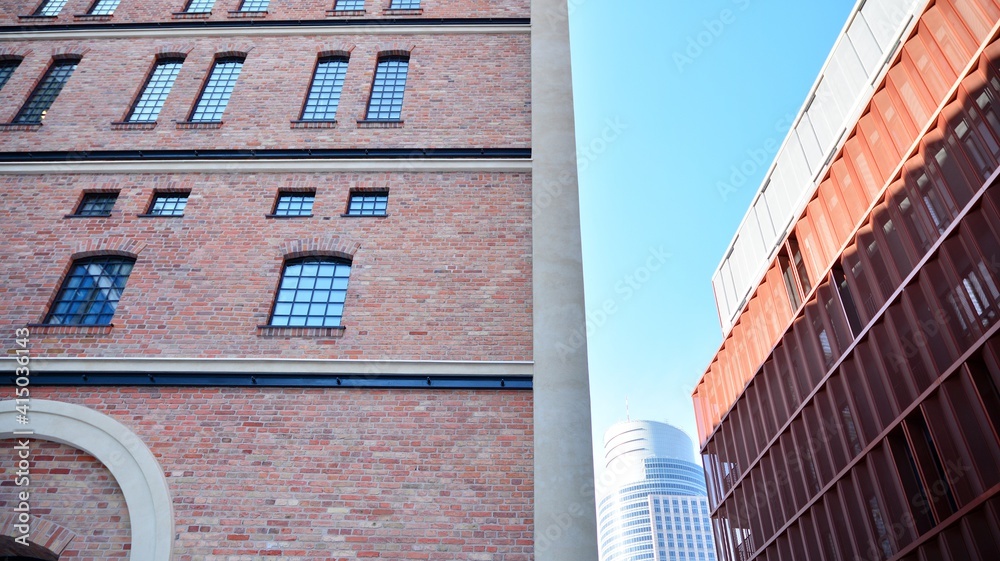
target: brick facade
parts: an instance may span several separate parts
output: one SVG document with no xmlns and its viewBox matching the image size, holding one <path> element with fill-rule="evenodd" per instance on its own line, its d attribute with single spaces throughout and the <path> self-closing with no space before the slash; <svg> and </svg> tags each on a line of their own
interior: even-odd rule
<svg viewBox="0 0 1000 561">
<path fill-rule="evenodd" d="M 464 0 L 458 1 L 422 0 L 420 14 L 409 11 L 389 11 L 390 0 L 366 0 L 364 14 L 341 15 L 333 12 L 335 0 L 270 0 L 264 20 L 321 20 L 327 18 L 378 19 L 389 17 L 454 18 L 525 18 L 529 16 L 530 0 L 506 0 L 502 2 L 492 2 L 484 0 Z M 40 4 L 40 0 L 10 0 L 0 16 L 0 25 L 53 25 L 75 23 L 89 19 L 76 17 L 86 14 L 95 0 L 69 0 L 56 18 L 24 18 L 34 13 Z M 126 1 L 121 2 L 107 21 L 116 23 L 172 22 L 177 20 L 173 14 L 184 11 L 189 0 L 155 0 L 140 2 Z M 199 16 L 198 21 L 236 21 L 242 15 L 230 13 L 239 10 L 243 0 L 216 0 L 209 15 L 203 18 Z"/>
<path fill-rule="evenodd" d="M 530 185 L 526 174 L 431 173 L 89 175 L 71 174 L 0 176 L 0 220 L 19 234 L 7 240 L 8 281 L 0 285 L 0 294 L 8 304 L 0 315 L 7 325 L 42 322 L 74 256 L 111 251 L 136 255 L 137 261 L 115 315 L 112 332 L 100 337 L 80 328 L 59 328 L 73 333 L 39 333 L 34 347 L 46 356 L 140 357 L 145 356 L 336 358 L 451 360 L 529 360 L 531 355 L 530 238 Z M 268 323 L 284 259 L 320 249 L 323 242 L 338 242 L 354 255 L 341 337 L 323 339 L 262 335 L 257 327 Z M 317 195 L 312 218 L 267 219 L 279 189 L 313 189 Z M 351 189 L 389 189 L 388 217 L 343 217 Z M 191 192 L 183 217 L 141 217 L 156 190 L 183 189 Z M 119 190 L 119 197 L 110 217 L 64 217 L 73 213 L 84 191 Z"/>
<path fill-rule="evenodd" d="M 243 389 L 223 388 L 38 389 L 34 397 L 78 403 L 115 417 L 142 438 L 160 462 L 172 490 L 177 539 L 173 559 L 181 561 L 264 558 L 349 560 L 367 558 L 396 559 L 525 561 L 531 559 L 532 461 L 531 392 L 484 391 Z M 59 560 L 127 559 L 128 513 L 114 479 L 95 458 L 65 445 L 41 442 L 34 457 L 32 508 L 38 516 L 79 532 Z M 9 511 L 13 494 L 12 457 L 0 453 L 0 510 Z M 2 450 L 11 450 L 13 441 L 1 441 Z"/>
<path fill-rule="evenodd" d="M 81 62 L 48 112 L 39 130 L 1 130 L 3 151 L 66 150 L 346 148 L 449 148 L 454 147 L 527 148 L 530 142 L 529 39 L 526 34 L 486 35 L 358 35 L 233 38 L 223 37 L 153 39 L 146 38 L 0 42 L 7 54 L 24 58 L 0 94 L 0 123 L 10 123 L 57 53 L 82 55 Z M 364 128 L 357 123 L 364 118 L 379 53 L 400 50 L 410 52 L 410 66 L 402 108 L 403 125 L 398 128 Z M 293 128 L 292 121 L 299 120 L 319 54 L 331 51 L 349 52 L 350 58 L 337 113 L 337 123 L 331 128 Z M 247 56 L 218 129 L 179 129 L 175 123 L 187 121 L 217 54 L 241 52 Z M 113 130 L 113 124 L 125 119 L 159 53 L 185 53 L 184 63 L 153 130 Z"/>
<path fill-rule="evenodd" d="M 30 326 L 31 399 L 45 401 L 53 427 L 32 442 L 32 512 L 35 536 L 76 534 L 59 560 L 132 559 L 153 530 L 170 551 L 155 561 L 262 559 L 533 561 L 536 465 L 534 369 L 536 313 L 532 202 L 532 51 L 529 0 L 423 2 L 420 10 L 387 11 L 389 0 L 367 0 L 364 13 L 332 14 L 333 0 L 271 0 L 265 15 L 238 16 L 239 0 L 217 0 L 209 16 L 177 17 L 185 0 L 121 1 L 111 17 L 82 17 L 92 0 L 69 0 L 55 18 L 35 18 L 36 0 L 15 0 L 0 8 L 0 61 L 21 61 L 0 91 L 0 299 L 0 335 Z M 318 255 L 351 262 L 342 318 L 337 327 L 289 329 L 267 326 L 287 260 Z M 136 260 L 109 325 L 43 325 L 75 259 L 115 255 Z M 299 123 L 318 57 L 333 54 L 349 57 L 335 122 Z M 409 56 L 400 122 L 364 122 L 379 55 Z M 186 123 L 217 56 L 246 56 L 220 124 Z M 155 123 L 122 124 L 159 56 L 185 59 Z M 80 61 L 39 124 L 11 124 L 53 61 L 65 57 Z M 101 446 L 121 445 L 131 456 L 119 466 L 109 453 L 57 434 L 81 429 L 64 411 L 99 417 Z M 9 476 L 16 457 L 0 451 L 0 547 L 17 534 L 2 525 L 19 489 Z M 279 190 L 316 193 L 311 217 L 271 217 Z M 351 192 L 388 192 L 387 216 L 344 217 Z M 172 525 L 135 526 L 132 488 L 152 491 L 142 505 L 161 514 L 172 504 Z M 145 217 L 156 192 L 190 193 L 182 216 Z M 72 217 L 86 193 L 117 192 L 110 216 Z M 0 411 L 0 439 L 11 437 L 18 428 L 8 406 Z M 340 387 L 341 375 L 362 378 L 367 387 Z M 240 152 L 222 162 L 205 156 L 208 150 Z M 573 264 L 572 248 L 561 247 L 555 262 Z M 125 376 L 96 388 L 96 376 Z M 573 473 L 564 487 L 584 488 Z M 14 357 L 13 340 L 6 339 L 2 351 Z M 568 197 L 548 208 L 553 217 Z M 575 230 L 559 233 L 572 244 Z"/>
</svg>

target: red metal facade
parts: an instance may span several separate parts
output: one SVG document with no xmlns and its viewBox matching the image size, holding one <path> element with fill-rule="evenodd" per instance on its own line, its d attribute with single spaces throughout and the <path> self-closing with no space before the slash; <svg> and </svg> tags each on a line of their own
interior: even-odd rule
<svg viewBox="0 0 1000 561">
<path fill-rule="evenodd" d="M 890 62 L 891 67 L 756 290 L 694 394 L 714 522 L 722 560 L 992 560 L 1000 558 L 1000 364 L 1000 190 L 993 189 L 1000 163 L 1000 3 L 989 0 L 945 0 L 931 3 Z"/>
</svg>

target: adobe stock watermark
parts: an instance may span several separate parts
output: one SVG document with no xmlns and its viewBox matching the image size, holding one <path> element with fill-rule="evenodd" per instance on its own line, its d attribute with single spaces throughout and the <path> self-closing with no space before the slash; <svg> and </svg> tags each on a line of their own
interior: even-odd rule
<svg viewBox="0 0 1000 561">
<path fill-rule="evenodd" d="M 577 158 L 578 172 L 582 173 L 614 144 L 629 127 L 620 117 L 605 119 L 605 125 L 600 134 L 592 139 L 585 145 L 577 145 Z M 564 193 L 566 189 L 573 185 L 577 175 L 563 170 L 554 181 L 549 181 L 540 185 L 534 185 L 533 189 L 539 194 L 533 199 L 532 212 L 533 218 L 537 218 L 541 212 L 547 208 Z"/>
<path fill-rule="evenodd" d="M 701 30 L 693 35 L 689 35 L 684 49 L 673 53 L 672 58 L 678 72 L 682 73 L 685 67 L 690 65 L 717 41 L 729 27 L 737 21 L 739 12 L 745 11 L 751 5 L 751 0 L 731 0 L 734 7 L 721 10 L 715 18 L 703 20 Z"/>
<path fill-rule="evenodd" d="M 563 362 L 575 351 L 580 349 L 586 342 L 586 335 L 591 335 L 606 324 L 610 318 L 619 312 L 621 305 L 633 298 L 638 291 L 653 278 L 654 274 L 663 268 L 672 255 L 663 249 L 663 246 L 648 248 L 648 254 L 642 265 L 637 267 L 614 284 L 614 291 L 617 296 L 605 299 L 599 308 L 586 314 L 585 326 L 579 327 L 573 331 L 568 340 L 558 343 L 555 349 Z"/>
<path fill-rule="evenodd" d="M 724 203 L 728 202 L 730 195 L 739 192 L 746 184 L 750 177 L 762 169 L 766 170 L 773 160 L 784 136 L 772 136 L 767 137 L 759 146 L 745 150 L 746 158 L 739 163 L 731 166 L 728 171 L 727 179 L 716 181 L 716 189 Z M 788 130 L 795 119 L 794 115 L 787 114 L 774 123 L 773 132 L 783 135 L 787 134 Z"/>
</svg>

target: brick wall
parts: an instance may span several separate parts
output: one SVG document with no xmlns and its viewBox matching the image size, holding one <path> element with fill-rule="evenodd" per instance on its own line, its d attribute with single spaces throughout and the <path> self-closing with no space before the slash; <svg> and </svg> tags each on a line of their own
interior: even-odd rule
<svg viewBox="0 0 1000 561">
<path fill-rule="evenodd" d="M 427 18 L 486 17 L 529 17 L 529 0 L 516 0 L 500 2 L 485 0 L 422 0 L 420 17 Z M 0 25 L 16 25 L 61 24 L 76 23 L 80 20 L 74 16 L 88 12 L 94 0 L 69 0 L 55 19 L 25 19 L 17 17 L 32 14 L 40 4 L 41 0 L 6 0 L 0 16 Z M 172 14 L 184 10 L 189 0 L 122 0 L 109 22 L 126 23 L 152 21 L 169 22 L 176 21 Z M 337 18 L 344 16 L 326 13 L 334 7 L 334 0 L 271 0 L 264 20 L 287 20 Z M 217 0 L 207 21 L 233 21 L 239 15 L 228 12 L 239 10 L 243 0 Z M 401 17 L 384 11 L 390 7 L 390 0 L 366 0 L 364 16 L 351 16 L 351 19 L 368 18 Z"/>
<path fill-rule="evenodd" d="M 129 555 L 130 523 L 124 497 L 116 481 L 106 467 L 90 455 L 67 445 L 33 439 L 31 446 L 30 486 L 16 486 L 14 473 L 17 469 L 13 440 L 0 440 L 0 511 L 10 514 L 18 503 L 17 498 L 20 492 L 28 490 L 31 516 L 36 517 L 28 523 L 32 530 L 29 534 L 32 539 L 44 538 L 38 520 L 46 520 L 68 529 L 76 534 L 59 561 L 82 561 L 94 559 L 127 560 Z"/>
<path fill-rule="evenodd" d="M 82 53 L 81 62 L 49 110 L 39 131 L 0 130 L 0 145 L 4 151 L 57 150 L 190 149 L 342 148 L 419 147 L 526 147 L 530 146 L 530 48 L 527 34 L 503 35 L 420 35 L 255 37 L 251 40 L 220 37 L 181 39 L 115 39 L 76 41 L 7 41 L 0 43 L 0 54 L 23 56 L 23 61 L 0 92 L 0 122 L 10 123 L 52 61 L 53 53 Z M 362 128 L 356 121 L 364 118 L 379 52 L 403 48 L 411 53 L 400 128 Z M 351 52 L 334 128 L 294 128 L 290 121 L 299 120 L 319 54 L 333 49 Z M 249 53 L 218 129 L 179 130 L 174 121 L 187 121 L 217 54 L 236 51 Z M 144 83 L 158 53 L 188 53 L 153 130 L 113 130 L 112 123 L 123 121 Z"/>
<path fill-rule="evenodd" d="M 432 173 L 266 174 L 56 175 L 0 176 L 0 221 L 6 234 L 0 325 L 17 326 L 43 321 L 74 255 L 91 250 L 112 250 L 134 243 L 139 254 L 113 321 L 110 335 L 33 333 L 33 354 L 40 356 L 150 356 L 336 358 L 465 360 L 531 360 L 530 176 L 523 174 Z M 346 327 L 342 338 L 262 336 L 256 326 L 268 323 L 285 256 L 300 239 L 314 245 L 332 242 L 346 248 L 356 247 L 342 324 Z M 312 218 L 267 219 L 279 189 L 316 189 L 316 200 Z M 351 189 L 389 188 L 388 218 L 342 217 Z M 190 189 L 191 195 L 183 217 L 137 217 L 146 211 L 155 189 Z M 121 190 L 111 217 L 63 218 L 74 211 L 85 190 Z"/>
<path fill-rule="evenodd" d="M 50 389 L 35 386 L 31 396 L 81 404 L 111 416 L 134 431 L 153 452 L 165 472 L 173 500 L 176 530 L 175 561 L 281 556 L 289 560 L 320 559 L 352 560 L 361 558 L 526 561 L 531 559 L 533 446 L 531 392 L 479 390 L 474 391 L 136 388 Z M 115 558 L 128 536 L 127 512 L 114 480 L 93 458 L 67 447 L 46 442 L 35 457 L 32 506 L 37 514 L 81 534 L 85 547 L 72 542 L 66 561 Z M 13 442 L 0 441 L 0 509 L 13 500 L 11 469 Z"/>
</svg>

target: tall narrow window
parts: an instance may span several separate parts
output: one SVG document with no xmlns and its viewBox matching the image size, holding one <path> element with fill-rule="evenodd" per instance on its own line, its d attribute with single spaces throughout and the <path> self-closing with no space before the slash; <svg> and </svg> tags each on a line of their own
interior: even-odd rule
<svg viewBox="0 0 1000 561">
<path fill-rule="evenodd" d="M 420 9 L 420 0 L 392 0 L 390 4 L 390 9 Z"/>
<path fill-rule="evenodd" d="M 13 74 L 16 69 L 20 64 L 20 60 L 13 60 L 9 59 L 0 61 L 0 88 L 1 90 Z"/>
<path fill-rule="evenodd" d="M 185 13 L 210 13 L 214 5 L 215 0 L 190 0 L 185 9 Z"/>
<path fill-rule="evenodd" d="M 119 6 L 120 0 L 97 0 L 92 6 L 87 15 L 112 15 L 115 9 Z"/>
<path fill-rule="evenodd" d="M 794 311 L 800 307 L 802 301 L 795 278 L 795 271 L 789 259 L 786 248 L 779 253 L 779 265 L 791 308 Z"/>
<path fill-rule="evenodd" d="M 305 121 L 334 121 L 337 110 L 346 72 L 348 61 L 346 57 L 324 57 L 319 59 L 301 119 Z"/>
<path fill-rule="evenodd" d="M 46 17 L 54 17 L 59 14 L 67 2 L 67 0 L 44 0 L 32 15 Z"/>
<path fill-rule="evenodd" d="M 78 260 L 74 262 L 45 321 L 49 324 L 91 325 L 105 325 L 110 324 L 134 263 L 134 259 L 108 256 Z"/>
<path fill-rule="evenodd" d="M 364 9 L 365 0 L 336 0 L 334 8 L 334 11 L 363 11 Z"/>
<path fill-rule="evenodd" d="M 390 56 L 379 59 L 373 83 L 372 90 L 367 112 L 366 120 L 400 120 L 404 92 L 408 69 L 408 58 L 404 56 Z"/>
<path fill-rule="evenodd" d="M 242 12 L 266 12 L 269 4 L 269 0 L 244 0 L 241 5 L 239 11 Z"/>
<path fill-rule="evenodd" d="M 243 58 L 219 58 L 215 64 L 190 117 L 190 122 L 220 122 L 227 105 L 243 64 Z"/>
<path fill-rule="evenodd" d="M 271 326 L 293 326 L 338 327 L 342 317 L 351 265 L 348 261 L 331 258 L 307 257 L 286 262 L 270 322 Z"/>
<path fill-rule="evenodd" d="M 21 124 L 40 124 L 46 113 L 53 103 L 76 68 L 79 60 L 72 59 L 56 60 L 50 67 L 43 78 L 14 119 L 14 123 Z"/>
<path fill-rule="evenodd" d="M 162 59 L 157 62 L 144 87 L 142 92 L 136 100 L 126 121 L 131 122 L 155 122 L 162 107 L 172 87 L 184 60 L 177 58 Z"/>
</svg>

